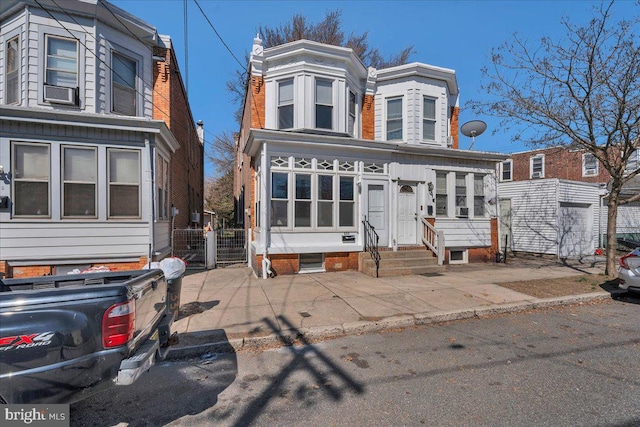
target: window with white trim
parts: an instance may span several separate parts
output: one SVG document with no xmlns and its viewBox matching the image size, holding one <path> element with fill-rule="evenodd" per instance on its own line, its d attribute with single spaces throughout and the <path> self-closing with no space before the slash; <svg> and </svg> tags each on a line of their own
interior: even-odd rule
<svg viewBox="0 0 640 427">
<path fill-rule="evenodd" d="M 598 161 L 596 157 L 593 153 L 584 153 L 582 156 L 582 177 L 593 176 L 598 176 Z"/>
<path fill-rule="evenodd" d="M 354 186 L 354 176 L 339 176 L 339 227 L 353 227 L 355 223 L 355 209 Z"/>
<path fill-rule="evenodd" d="M 294 227 L 311 227 L 312 220 L 311 217 L 312 194 L 311 189 L 311 181 L 312 175 L 297 173 L 294 176 L 295 187 L 294 188 L 295 193 L 294 204 Z"/>
<path fill-rule="evenodd" d="M 403 97 L 398 97 L 387 99 L 386 110 L 386 140 L 403 140 Z"/>
<path fill-rule="evenodd" d="M 356 96 L 354 92 L 350 91 L 349 92 L 348 117 L 348 124 L 347 128 L 348 132 L 351 136 L 356 136 L 355 128 L 356 116 Z"/>
<path fill-rule="evenodd" d="M 156 199 L 156 216 L 158 220 L 169 220 L 169 162 L 166 160 L 158 153 L 156 156 L 156 190 L 157 194 Z"/>
<path fill-rule="evenodd" d="M 423 140 L 435 141 L 436 129 L 436 100 L 432 98 L 424 97 L 423 100 L 423 134 L 422 136 Z"/>
<path fill-rule="evenodd" d="M 289 79 L 278 82 L 278 129 L 291 129 L 294 125 L 294 115 L 293 92 L 294 85 L 293 84 L 293 79 Z"/>
<path fill-rule="evenodd" d="M 474 217 L 481 217 L 485 216 L 485 204 L 484 181 L 484 175 L 478 174 L 474 174 Z"/>
<path fill-rule="evenodd" d="M 316 128 L 333 130 L 332 118 L 333 114 L 333 85 L 332 81 L 319 79 L 316 79 L 315 84 L 315 122 Z"/>
<path fill-rule="evenodd" d="M 96 218 L 97 214 L 97 149 L 93 147 L 62 146 L 62 216 L 66 218 Z"/>
<path fill-rule="evenodd" d="M 501 163 L 501 181 L 510 181 L 513 179 L 512 175 L 513 161 L 511 160 L 506 160 Z"/>
<path fill-rule="evenodd" d="M 447 172 L 436 172 L 436 216 L 447 216 L 448 212 L 448 203 L 447 180 Z"/>
<path fill-rule="evenodd" d="M 530 157 L 530 178 L 534 179 L 539 178 L 544 178 L 545 174 L 544 155 L 536 155 Z"/>
<path fill-rule="evenodd" d="M 334 197 L 334 175 L 317 175 L 318 184 L 317 189 L 318 206 L 317 213 L 317 223 L 318 227 L 333 227 Z"/>
<path fill-rule="evenodd" d="M 112 112 L 124 115 L 135 116 L 137 112 L 136 106 L 137 90 L 136 92 L 137 69 L 137 62 L 115 51 L 112 54 L 112 62 L 111 66 L 112 72 Z"/>
<path fill-rule="evenodd" d="M 50 217 L 50 146 L 46 144 L 26 143 L 13 143 L 12 147 L 13 157 L 13 207 L 15 216 Z"/>
<path fill-rule="evenodd" d="M 7 40 L 5 48 L 5 100 L 6 104 L 16 104 L 20 102 L 20 89 L 19 85 L 20 81 L 20 72 L 19 37 L 17 36 Z"/>
<path fill-rule="evenodd" d="M 46 40 L 46 53 L 45 84 L 55 86 L 74 88 L 78 87 L 78 45 L 77 40 L 66 38 L 47 35 Z"/>
<path fill-rule="evenodd" d="M 455 178 L 455 204 L 456 208 L 462 208 L 467 207 L 467 191 L 466 178 L 466 174 L 456 173 Z"/>
<path fill-rule="evenodd" d="M 107 150 L 108 154 L 108 216 L 111 218 L 139 218 L 140 216 L 140 150 L 118 149 L 111 148 Z"/>
<path fill-rule="evenodd" d="M 288 173 L 278 172 L 272 172 L 271 177 L 271 226 L 282 227 L 288 227 L 288 201 L 289 197 L 288 190 Z"/>
</svg>

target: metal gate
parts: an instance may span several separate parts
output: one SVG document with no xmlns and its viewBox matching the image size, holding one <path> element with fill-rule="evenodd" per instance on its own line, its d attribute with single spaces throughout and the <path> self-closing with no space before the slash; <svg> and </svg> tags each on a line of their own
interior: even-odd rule
<svg viewBox="0 0 640 427">
<path fill-rule="evenodd" d="M 216 241 L 216 265 L 221 265 L 247 262 L 247 243 L 245 229 L 226 229 L 222 228 L 215 231 Z"/>
<path fill-rule="evenodd" d="M 207 252 L 206 235 L 202 229 L 175 229 L 172 234 L 173 238 L 172 256 L 181 258 L 187 262 L 187 268 L 206 268 Z"/>
</svg>

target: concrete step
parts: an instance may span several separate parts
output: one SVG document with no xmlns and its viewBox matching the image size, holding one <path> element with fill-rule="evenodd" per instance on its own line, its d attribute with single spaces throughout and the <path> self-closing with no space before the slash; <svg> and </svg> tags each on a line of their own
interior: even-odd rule
<svg viewBox="0 0 640 427">
<path fill-rule="evenodd" d="M 418 257 L 427 258 L 434 258 L 434 257 L 431 251 L 425 248 L 415 250 L 393 251 L 380 251 L 381 258 L 384 259 L 414 258 Z"/>
<path fill-rule="evenodd" d="M 391 268 L 396 267 L 429 266 L 433 265 L 437 265 L 437 258 L 416 257 L 406 258 L 389 258 L 391 259 L 383 258 L 380 261 L 380 267 Z M 364 265 L 370 265 L 375 266 L 375 262 L 369 256 L 369 259 L 364 259 L 363 262 Z"/>
</svg>

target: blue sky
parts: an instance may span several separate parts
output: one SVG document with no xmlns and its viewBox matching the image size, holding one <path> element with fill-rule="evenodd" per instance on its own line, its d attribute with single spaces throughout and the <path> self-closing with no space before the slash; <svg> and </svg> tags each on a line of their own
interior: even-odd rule
<svg viewBox="0 0 640 427">
<path fill-rule="evenodd" d="M 575 24 L 587 24 L 598 2 L 582 0 L 555 1 L 304 1 L 198 1 L 211 22 L 230 49 L 241 62 L 250 49 L 258 26 L 275 27 L 297 13 L 305 14 L 312 23 L 321 20 L 328 10 L 341 9 L 344 33 L 369 31 L 369 46 L 377 47 L 385 57 L 413 44 L 415 53 L 410 58 L 410 62 L 421 62 L 456 70 L 460 92 L 460 124 L 477 119 L 485 121 L 488 125 L 487 132 L 476 139 L 473 149 L 508 153 L 525 150 L 529 147 L 509 143 L 510 135 L 498 129 L 498 120 L 490 117 L 476 117 L 464 106 L 469 100 L 483 99 L 485 95 L 480 92 L 480 68 L 489 65 L 489 50 L 505 41 L 515 32 L 533 42 L 544 36 L 558 38 L 566 35 L 560 19 L 565 15 Z M 205 122 L 205 138 L 208 143 L 221 131 L 238 131 L 233 115 L 236 108 L 224 86 L 240 66 L 224 46 L 192 0 L 186 0 L 187 10 L 188 68 L 185 64 L 184 0 L 110 0 L 117 6 L 155 26 L 160 34 L 171 36 L 183 76 L 188 73 L 189 98 L 194 119 Z M 621 0 L 614 5 L 615 18 L 637 15 L 636 0 Z M 468 148 L 472 140 L 461 135 L 460 148 Z M 213 173 L 210 165 L 206 167 L 207 174 Z"/>
</svg>

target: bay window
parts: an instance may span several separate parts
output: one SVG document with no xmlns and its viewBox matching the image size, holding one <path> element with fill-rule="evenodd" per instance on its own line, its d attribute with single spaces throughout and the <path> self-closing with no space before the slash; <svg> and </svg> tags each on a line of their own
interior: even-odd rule
<svg viewBox="0 0 640 427">
<path fill-rule="evenodd" d="M 83 217 L 96 218 L 97 194 L 97 151 L 95 147 L 91 148 L 80 147 L 62 146 L 62 169 L 63 217 Z"/>
<path fill-rule="evenodd" d="M 348 119 L 348 124 L 347 128 L 349 135 L 356 137 L 355 129 L 356 115 L 356 96 L 354 92 L 349 91 Z"/>
<path fill-rule="evenodd" d="M 136 88 L 137 62 L 116 52 L 112 52 L 112 112 L 120 114 L 132 116 L 136 115 L 136 101 L 137 95 Z"/>
<path fill-rule="evenodd" d="M 140 217 L 140 153 L 138 150 L 116 149 L 108 149 L 108 207 L 109 217 L 113 218 L 124 217 Z"/>
<path fill-rule="evenodd" d="M 157 192 L 156 205 L 157 203 L 156 216 L 158 220 L 169 220 L 169 211 L 168 207 L 169 203 L 169 162 L 157 153 L 156 162 L 156 188 Z"/>
<path fill-rule="evenodd" d="M 6 42 L 5 53 L 5 100 L 6 104 L 15 104 L 20 101 L 19 78 L 19 66 L 20 62 L 19 47 L 19 38 L 16 36 Z"/>
<path fill-rule="evenodd" d="M 14 173 L 13 186 L 14 212 L 15 216 L 29 216 L 46 217 L 50 216 L 50 148 L 47 144 L 13 143 L 13 164 L 12 168 Z"/>
<path fill-rule="evenodd" d="M 403 140 L 403 128 L 402 105 L 402 97 L 389 99 L 387 100 L 386 121 L 386 140 Z"/>
<path fill-rule="evenodd" d="M 275 226 L 286 227 L 288 224 L 288 200 L 289 196 L 288 191 L 288 173 L 273 172 L 271 182 L 271 226 Z"/>
<path fill-rule="evenodd" d="M 293 128 L 294 124 L 293 84 L 293 79 L 288 79 L 278 83 L 278 129 L 288 129 Z"/>
<path fill-rule="evenodd" d="M 332 123 L 333 107 L 333 99 L 332 88 L 333 86 L 331 81 L 326 80 L 316 79 L 315 86 L 316 128 L 329 129 L 333 129 Z"/>
<path fill-rule="evenodd" d="M 78 86 L 78 53 L 77 40 L 58 37 L 48 36 L 46 40 L 47 45 L 46 50 L 47 51 L 45 76 L 47 85 L 75 88 Z"/>
<path fill-rule="evenodd" d="M 431 98 L 423 97 L 423 140 L 434 141 L 436 132 L 436 100 Z"/>
<path fill-rule="evenodd" d="M 333 175 L 318 175 L 318 211 L 318 217 L 317 219 L 318 227 L 333 227 L 333 210 L 334 206 L 333 197 Z"/>
<path fill-rule="evenodd" d="M 295 190 L 294 213 L 294 227 L 311 227 L 311 175 L 307 174 L 295 174 Z"/>
</svg>

